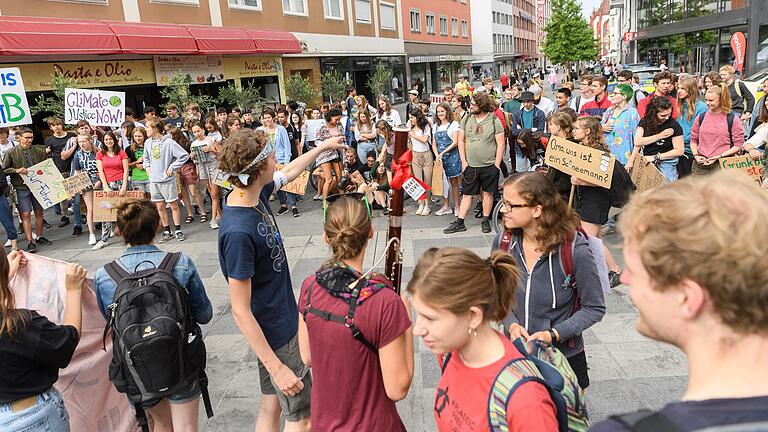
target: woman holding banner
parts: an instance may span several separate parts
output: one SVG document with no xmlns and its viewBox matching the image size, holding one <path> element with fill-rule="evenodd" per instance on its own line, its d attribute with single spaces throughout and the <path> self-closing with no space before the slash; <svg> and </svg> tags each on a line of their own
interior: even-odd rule
<svg viewBox="0 0 768 432">
<path fill-rule="evenodd" d="M 69 264 L 65 277 L 66 298 L 62 325 L 57 325 L 32 310 L 16 308 L 14 295 L 9 284 L 19 268 L 27 263 L 21 252 L 13 251 L 7 257 L 5 250 L 0 247 L 0 368 L 4 377 L 0 381 L 0 431 L 35 431 L 70 432 L 69 417 L 60 393 L 52 386 L 59 379 L 59 370 L 69 365 L 79 341 L 82 321 L 81 298 L 86 270 L 78 264 Z"/>
<path fill-rule="evenodd" d="M 120 196 L 125 196 L 128 184 L 129 162 L 127 154 L 119 147 L 118 140 L 113 132 L 107 132 L 103 138 L 103 146 L 96 156 L 96 163 L 100 180 L 104 191 L 118 191 Z M 103 248 L 108 245 L 109 238 L 113 236 L 111 222 L 102 222 L 102 230 L 101 239 L 93 246 L 92 250 L 98 250 Z"/>
<path fill-rule="evenodd" d="M 75 153 L 72 165 L 73 175 L 82 172 L 87 172 L 94 189 L 100 189 L 102 184 L 99 176 L 96 157 L 97 157 L 93 141 L 94 138 L 89 134 L 78 134 L 77 139 L 78 149 Z M 89 245 L 94 246 L 97 242 L 95 235 L 95 226 L 93 220 L 93 190 L 82 191 L 81 196 L 85 202 L 87 210 L 86 215 L 86 220 L 89 232 Z M 79 200 L 75 200 L 75 205 L 79 210 Z M 75 220 L 79 222 L 78 211 L 75 215 Z"/>
<path fill-rule="evenodd" d="M 637 154 L 642 154 L 646 162 L 653 163 L 669 182 L 676 181 L 678 177 L 677 165 L 679 157 L 684 156 L 684 138 L 682 128 L 672 116 L 673 108 L 672 102 L 666 97 L 654 97 L 647 106 L 647 112 L 640 122 L 635 133 L 635 150 L 633 150 L 628 169 L 631 170 L 632 163 Z"/>
</svg>

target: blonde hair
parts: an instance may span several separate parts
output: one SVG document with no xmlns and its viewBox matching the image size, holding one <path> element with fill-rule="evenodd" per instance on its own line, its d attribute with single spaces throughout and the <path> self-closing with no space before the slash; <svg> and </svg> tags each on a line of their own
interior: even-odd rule
<svg viewBox="0 0 768 432">
<path fill-rule="evenodd" d="M 687 76 L 680 79 L 678 85 L 684 89 L 688 95 L 686 99 L 680 98 L 678 92 L 677 106 L 678 104 L 678 111 L 684 119 L 691 120 L 695 112 L 696 106 L 699 96 L 698 86 L 696 79 L 690 76 Z"/>
<path fill-rule="evenodd" d="M 728 86 L 722 82 L 718 85 L 714 85 L 709 88 L 706 93 L 713 93 L 719 97 L 719 104 L 722 112 L 727 114 L 732 111 L 732 102 L 728 88 Z"/>
<path fill-rule="evenodd" d="M 581 127 L 589 131 L 582 143 L 583 145 L 600 150 L 609 150 L 605 143 L 603 129 L 602 131 L 601 120 L 599 117 L 591 116 L 579 117 L 577 120 Z"/>
<path fill-rule="evenodd" d="M 661 292 L 673 289 L 685 280 L 694 281 L 703 287 L 711 299 L 711 308 L 721 321 L 735 332 L 767 334 L 768 305 L 768 226 L 763 219 L 768 212 L 768 194 L 743 174 L 720 172 L 706 176 L 693 176 L 668 184 L 661 188 L 636 194 L 622 213 L 619 226 L 626 243 L 632 244 L 639 252 L 642 263 L 649 275 L 654 289 Z"/>
<path fill-rule="evenodd" d="M 720 66 L 719 72 L 724 72 L 730 75 L 733 75 L 735 72 L 735 68 L 731 65 L 725 65 L 721 67 Z"/>
<path fill-rule="evenodd" d="M 423 301 L 429 305 L 444 309 L 456 315 L 466 314 L 472 306 L 476 306 L 482 308 L 485 321 L 501 321 L 513 310 L 515 303 L 515 293 L 520 277 L 520 271 L 514 258 L 507 253 L 499 250 L 494 251 L 489 259 L 485 260 L 469 250 L 455 247 L 431 248 L 424 253 L 415 268 L 406 290 L 413 295 L 418 294 Z"/>
<path fill-rule="evenodd" d="M 357 257 L 365 248 L 367 244 L 371 227 L 371 221 L 366 205 L 356 196 L 343 196 L 328 204 L 325 214 L 324 232 L 333 256 L 333 261 L 340 261 Z"/>
</svg>

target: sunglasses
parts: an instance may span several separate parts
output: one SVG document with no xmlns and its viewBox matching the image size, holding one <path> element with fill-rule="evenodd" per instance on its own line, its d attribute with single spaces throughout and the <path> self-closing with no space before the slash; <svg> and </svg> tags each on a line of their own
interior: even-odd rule
<svg viewBox="0 0 768 432">
<path fill-rule="evenodd" d="M 324 223 L 326 222 L 327 210 L 330 204 L 336 201 L 342 197 L 349 197 L 363 201 L 366 207 L 369 219 L 372 220 L 372 209 L 366 195 L 364 193 L 356 192 L 346 193 L 330 195 L 323 200 L 323 219 Z"/>
</svg>

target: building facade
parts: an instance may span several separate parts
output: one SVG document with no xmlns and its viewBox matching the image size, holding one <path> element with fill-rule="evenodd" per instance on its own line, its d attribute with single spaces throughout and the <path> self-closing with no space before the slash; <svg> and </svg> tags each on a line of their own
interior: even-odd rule
<svg viewBox="0 0 768 432">
<path fill-rule="evenodd" d="M 457 80 L 458 73 L 467 73 L 467 65 L 473 62 L 470 14 L 470 0 L 454 0 L 437 2 L 433 0 L 402 0 L 402 20 L 405 24 L 403 30 L 403 36 L 407 61 L 407 80 L 408 88 L 419 88 L 423 90 L 422 95 L 441 92 L 442 88 L 453 85 Z"/>
<path fill-rule="evenodd" d="M 620 63 L 626 64 L 638 62 L 637 55 L 637 42 L 636 38 L 637 32 L 637 10 L 636 5 L 638 0 L 611 0 L 611 15 L 614 20 L 615 29 L 615 33 L 618 39 L 617 43 Z"/>
<path fill-rule="evenodd" d="M 598 45 L 598 55 L 601 60 L 610 60 L 610 56 L 611 52 L 610 47 L 611 34 L 610 17 L 610 0 L 602 0 L 598 8 L 594 9 L 591 13 L 589 23 Z"/>
<path fill-rule="evenodd" d="M 768 66 L 768 3 L 762 0 L 636 0 L 638 36 L 637 46 L 638 60 L 655 66 L 664 58 L 672 71 L 684 70 L 689 73 L 702 74 L 733 62 L 734 57 L 730 44 L 730 37 L 737 32 L 745 33 L 747 42 L 745 69 L 747 76 Z"/>
</svg>

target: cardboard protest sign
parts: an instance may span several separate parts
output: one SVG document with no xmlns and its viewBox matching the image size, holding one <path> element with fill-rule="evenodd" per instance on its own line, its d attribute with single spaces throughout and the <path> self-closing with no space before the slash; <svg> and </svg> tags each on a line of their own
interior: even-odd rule
<svg viewBox="0 0 768 432">
<path fill-rule="evenodd" d="M 442 159 L 437 158 L 434 163 L 432 174 L 432 182 L 431 186 L 432 190 L 432 194 L 435 196 L 443 196 L 443 188 L 444 178 L 443 171 L 444 173 Z"/>
<path fill-rule="evenodd" d="M 72 431 L 133 432 L 137 430 L 135 416 L 125 395 L 118 393 L 108 378 L 108 370 L 112 357 L 112 338 L 107 336 L 106 351 L 102 351 L 102 335 L 106 322 L 98 307 L 91 279 L 87 279 L 82 294 L 82 323 L 79 343 L 70 364 L 60 372 L 55 387 L 62 395 L 67 410 Z M 26 266 L 20 268 L 12 284 L 16 307 L 34 310 L 56 324 L 62 324 L 66 302 L 65 278 L 67 263 L 34 254 L 25 254 L 28 261 Z"/>
<path fill-rule="evenodd" d="M 94 222 L 112 222 L 116 220 L 115 208 L 123 202 L 130 199 L 138 199 L 140 200 L 144 198 L 144 191 L 127 191 L 126 195 L 121 197 L 117 191 L 94 191 L 93 206 L 93 218 Z"/>
<path fill-rule="evenodd" d="M 81 172 L 79 173 L 64 179 L 63 178 L 62 185 L 69 195 L 71 197 L 81 193 L 93 187 L 93 185 L 87 172 Z"/>
<path fill-rule="evenodd" d="M 608 151 L 603 151 L 584 146 L 559 137 L 551 137 L 546 151 L 545 158 L 547 166 L 552 167 L 572 176 L 608 189 L 611 185 L 615 157 Z"/>
<path fill-rule="evenodd" d="M 21 177 L 41 206 L 46 209 L 62 201 L 70 198 L 70 194 L 67 192 L 62 184 L 63 177 L 55 165 L 52 159 L 47 159 L 26 169 L 27 173 Z"/>
<path fill-rule="evenodd" d="M 65 124 L 76 124 L 80 120 L 86 120 L 93 126 L 102 126 L 119 127 L 124 122 L 125 116 L 125 93 L 112 91 L 66 88 L 64 98 L 65 108 Z"/>
<path fill-rule="evenodd" d="M 306 129 L 306 136 L 305 141 L 315 141 L 317 138 L 317 134 L 320 128 L 324 125 L 325 121 L 320 119 L 313 119 L 305 121 Z"/>
<path fill-rule="evenodd" d="M 643 156 L 638 153 L 633 160 L 631 175 L 632 182 L 634 183 L 637 188 L 636 192 L 641 192 L 657 188 L 662 186 L 666 180 L 664 176 L 655 165 L 646 161 Z"/>
<path fill-rule="evenodd" d="M 309 172 L 305 170 L 296 178 L 292 181 L 281 188 L 281 192 L 282 191 L 295 194 L 302 196 L 305 194 L 309 178 Z M 276 166 L 276 170 L 282 169 L 284 165 L 278 164 Z"/>
<path fill-rule="evenodd" d="M 209 177 L 213 183 L 221 187 L 228 189 L 232 189 L 233 185 L 228 181 L 229 177 L 227 174 L 217 169 L 212 169 L 209 173 Z"/>
<path fill-rule="evenodd" d="M 720 165 L 722 169 L 727 170 L 741 171 L 750 177 L 753 181 L 761 182 L 764 168 L 768 163 L 764 157 L 756 160 L 754 160 L 747 155 L 732 157 L 720 159 Z"/>
<path fill-rule="evenodd" d="M 7 127 L 17 125 L 21 125 L 32 124 L 31 114 L 26 96 L 25 90 L 19 68 L 0 68 L 0 127 Z"/>
</svg>

